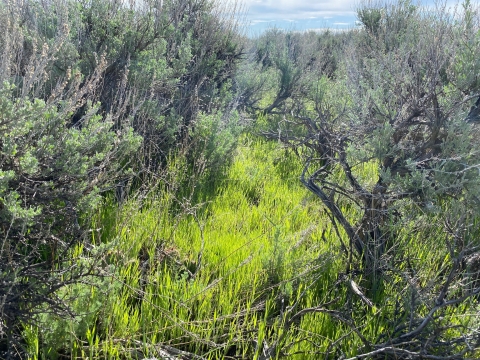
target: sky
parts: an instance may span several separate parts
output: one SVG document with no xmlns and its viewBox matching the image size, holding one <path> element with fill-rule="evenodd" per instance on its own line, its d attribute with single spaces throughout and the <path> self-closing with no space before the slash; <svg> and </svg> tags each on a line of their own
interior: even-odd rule
<svg viewBox="0 0 480 360">
<path fill-rule="evenodd" d="M 257 36 L 267 29 L 274 27 L 289 30 L 301 31 L 311 29 L 323 29 L 327 28 L 336 30 L 349 29 L 354 28 L 356 21 L 355 8 L 360 4 L 361 0 L 243 0 L 246 12 L 247 32 L 248 36 L 253 37 Z M 421 4 L 433 4 L 434 0 L 423 0 Z M 418 3 L 415 0 L 411 3 Z M 447 1 L 452 4 L 452 0 Z"/>
<path fill-rule="evenodd" d="M 266 29 L 273 27 L 281 28 L 291 30 L 321 29 L 325 28 L 338 29 L 347 29 L 355 26 L 355 4 L 358 4 L 358 0 L 319 0 L 315 1 L 303 0 L 243 0 L 247 13 L 247 31 L 249 36 L 255 36 L 260 34 Z"/>
</svg>

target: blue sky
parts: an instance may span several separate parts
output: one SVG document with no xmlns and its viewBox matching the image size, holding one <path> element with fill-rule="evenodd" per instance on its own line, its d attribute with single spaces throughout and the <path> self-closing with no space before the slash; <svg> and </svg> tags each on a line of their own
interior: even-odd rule
<svg viewBox="0 0 480 360">
<path fill-rule="evenodd" d="M 273 26 L 286 29 L 293 30 L 320 29 L 325 28 L 339 29 L 352 28 L 355 24 L 355 5 L 359 0 L 337 0 L 333 1 L 325 0 L 312 1 L 306 0 L 244 0 L 247 12 L 248 32 L 249 36 L 254 36 Z"/>
<path fill-rule="evenodd" d="M 260 34 L 266 29 L 274 27 L 290 30 L 325 29 L 325 28 L 336 29 L 347 29 L 355 27 L 356 16 L 355 15 L 355 8 L 360 4 L 361 0 L 319 0 L 315 1 L 307 0 L 242 0 L 245 6 L 247 25 L 247 35 L 254 37 Z M 433 4 L 435 0 L 423 0 L 421 4 Z M 417 1 L 413 0 L 412 3 L 417 3 Z M 450 0 L 447 2 L 451 3 L 454 1 Z"/>
</svg>

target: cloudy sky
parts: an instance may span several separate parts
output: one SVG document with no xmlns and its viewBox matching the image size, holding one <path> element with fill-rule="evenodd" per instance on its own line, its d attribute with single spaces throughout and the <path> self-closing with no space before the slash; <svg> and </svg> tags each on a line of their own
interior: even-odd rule
<svg viewBox="0 0 480 360">
<path fill-rule="evenodd" d="M 257 36 L 266 29 L 273 27 L 281 28 L 291 30 L 322 29 L 326 28 L 335 29 L 343 29 L 354 28 L 356 19 L 355 14 L 355 9 L 362 0 L 243 0 L 247 13 L 246 17 L 247 21 L 247 31 L 249 36 Z M 432 4 L 435 0 L 422 0 L 421 4 Z M 413 0 L 413 4 L 418 2 Z M 452 0 L 447 1 L 451 4 Z"/>
<path fill-rule="evenodd" d="M 315 1 L 307 0 L 244 0 L 247 11 L 247 20 L 249 23 L 248 29 L 249 35 L 254 35 L 261 32 L 267 28 L 275 26 L 281 28 L 296 30 L 303 30 L 313 28 L 346 28 L 355 26 L 355 5 L 359 0 L 319 0 Z"/>
</svg>

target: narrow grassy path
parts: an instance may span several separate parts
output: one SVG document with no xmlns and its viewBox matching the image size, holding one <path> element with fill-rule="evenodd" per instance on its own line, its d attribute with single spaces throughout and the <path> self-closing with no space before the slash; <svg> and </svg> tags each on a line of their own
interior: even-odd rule
<svg viewBox="0 0 480 360">
<path fill-rule="evenodd" d="M 159 344 L 213 359 L 241 357 L 248 359 L 258 358 L 268 344 L 276 343 L 294 353 L 298 352 L 297 358 L 308 358 L 320 348 L 325 349 L 342 330 L 328 316 L 312 313 L 294 326 L 283 330 L 283 315 L 290 306 L 311 307 L 328 301 L 338 271 L 338 246 L 327 218 L 323 217 L 320 204 L 298 181 L 301 165 L 294 155 L 272 142 L 247 139 L 239 147 L 234 161 L 215 193 L 205 203 L 177 206 L 173 195 L 164 189 L 139 207 L 138 201 L 129 201 L 119 211 L 115 206 L 106 207 L 99 217 L 98 227 L 103 243 L 94 235 L 94 240 L 114 276 L 95 280 L 95 286 L 79 285 L 65 291 L 79 293 L 74 306 L 79 316 L 72 321 L 44 318 L 51 323 L 51 332 L 40 336 L 32 330 L 30 345 L 40 357 L 56 358 L 58 351 L 71 352 L 71 358 L 129 358 L 159 356 Z"/>
</svg>

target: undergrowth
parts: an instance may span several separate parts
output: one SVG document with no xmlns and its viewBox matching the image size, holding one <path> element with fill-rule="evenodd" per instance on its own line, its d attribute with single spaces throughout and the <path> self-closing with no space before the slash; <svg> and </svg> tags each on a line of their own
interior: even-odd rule
<svg viewBox="0 0 480 360">
<path fill-rule="evenodd" d="M 103 257 L 105 277 L 74 285 L 63 290 L 77 299 L 73 306 L 75 314 L 70 320 L 58 319 L 51 315 L 41 315 L 50 330 L 41 333 L 32 326 L 24 330 L 32 358 L 79 358 L 102 359 L 160 357 L 165 346 L 209 359 L 258 358 L 274 343 L 277 355 L 297 359 L 310 359 L 330 350 L 333 342 L 342 343 L 343 355 L 355 355 L 355 349 L 362 348 L 362 339 L 328 312 L 312 311 L 294 320 L 290 310 L 294 307 L 297 312 L 323 306 L 333 311 L 341 310 L 347 320 L 350 316 L 362 325 L 361 334 L 370 341 L 388 335 L 389 325 L 402 310 L 395 297 L 394 281 L 388 281 L 372 300 L 381 306 L 357 306 L 362 301 L 349 293 L 341 278 L 343 260 L 340 244 L 328 217 L 324 215 L 321 205 L 298 181 L 301 165 L 295 156 L 275 143 L 245 137 L 238 149 L 234 161 L 217 188 L 195 189 L 209 193 L 207 202 L 195 204 L 179 200 L 162 184 L 144 200 L 130 199 L 120 207 L 112 201 L 107 201 L 92 225 L 92 245 Z M 417 245 L 418 256 L 424 260 L 438 255 L 427 242 L 409 239 Z M 430 273 L 419 277 L 426 279 Z"/>
</svg>

